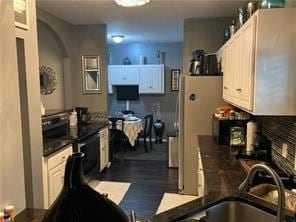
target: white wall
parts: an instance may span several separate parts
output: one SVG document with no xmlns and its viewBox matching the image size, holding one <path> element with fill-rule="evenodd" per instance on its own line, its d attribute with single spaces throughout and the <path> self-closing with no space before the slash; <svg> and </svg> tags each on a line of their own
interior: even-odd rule
<svg viewBox="0 0 296 222">
<path fill-rule="evenodd" d="M 25 30 L 17 28 L 15 30 L 16 37 L 24 40 L 25 65 L 25 69 L 24 73 L 26 73 L 25 82 L 20 82 L 20 88 L 27 87 L 26 94 L 26 103 L 23 103 L 23 97 L 21 104 L 21 114 L 26 117 L 26 121 L 22 121 L 25 125 L 23 125 L 23 132 L 28 132 L 23 138 L 23 147 L 25 155 L 25 172 L 26 186 L 30 186 L 32 192 L 26 193 L 27 203 L 27 207 L 43 208 L 43 185 L 42 164 L 43 148 L 41 124 L 41 113 L 40 104 L 41 100 L 40 93 L 39 65 L 37 37 L 36 12 L 36 4 L 35 0 L 28 0 L 29 8 L 29 22 L 30 26 L 29 30 Z"/>
<path fill-rule="evenodd" d="M 64 74 L 65 100 L 66 108 L 70 108 L 78 106 L 85 106 L 97 110 L 97 109 L 107 111 L 107 49 L 106 38 L 107 28 L 105 24 L 93 25 L 72 25 L 57 17 L 43 10 L 38 8 L 37 12 L 38 16 L 38 20 L 46 24 L 56 33 L 67 53 L 67 60 L 65 64 L 69 66 L 64 68 Z M 81 56 L 84 55 L 99 55 L 100 58 L 102 93 L 98 94 L 84 94 L 82 90 L 82 75 Z"/>
<path fill-rule="evenodd" d="M 45 95 L 41 95 L 41 99 L 46 110 L 47 109 L 62 109 L 65 107 L 64 100 L 64 77 L 63 56 L 61 51 L 56 41 L 52 35 L 42 24 L 38 24 L 38 43 L 39 65 L 42 66 L 48 66 L 54 70 L 57 75 L 57 85 L 55 90 L 51 94 Z"/>
<path fill-rule="evenodd" d="M 0 105 L 0 181 L 0 209 L 3 209 L 4 206 L 8 204 L 14 204 L 16 213 L 17 213 L 25 208 L 25 193 L 24 178 L 23 155 L 21 129 L 20 107 L 19 94 L 19 88 L 17 64 L 16 47 L 13 6 L 12 1 L 0 1 L 0 28 L 1 32 L 0 43 Z"/>
</svg>

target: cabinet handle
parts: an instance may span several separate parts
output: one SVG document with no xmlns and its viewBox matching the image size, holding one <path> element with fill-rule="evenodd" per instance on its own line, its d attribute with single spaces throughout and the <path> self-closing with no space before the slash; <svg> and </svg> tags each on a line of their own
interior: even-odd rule
<svg viewBox="0 0 296 222">
<path fill-rule="evenodd" d="M 225 86 L 222 88 L 227 89 L 229 88 Z"/>
<path fill-rule="evenodd" d="M 239 88 L 235 90 L 238 92 L 241 92 L 243 90 Z"/>
</svg>

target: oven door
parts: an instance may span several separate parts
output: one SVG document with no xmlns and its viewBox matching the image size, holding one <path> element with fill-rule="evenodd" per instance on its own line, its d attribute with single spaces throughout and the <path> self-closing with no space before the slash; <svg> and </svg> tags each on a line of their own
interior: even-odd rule
<svg viewBox="0 0 296 222">
<path fill-rule="evenodd" d="M 85 140 L 81 141 L 82 142 L 78 144 L 78 152 L 82 152 L 85 154 L 83 162 L 83 170 L 85 174 L 89 172 L 91 170 L 96 166 L 99 166 L 100 158 L 100 151 L 99 153 L 100 147 L 100 141 L 99 134 L 96 134 L 90 137 Z"/>
</svg>

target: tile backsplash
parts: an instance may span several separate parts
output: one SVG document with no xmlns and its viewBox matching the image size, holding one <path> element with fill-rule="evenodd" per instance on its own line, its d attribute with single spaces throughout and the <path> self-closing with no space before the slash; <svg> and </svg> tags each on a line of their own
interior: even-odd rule
<svg viewBox="0 0 296 222">
<path fill-rule="evenodd" d="M 296 144 L 296 116 L 284 117 L 280 116 L 276 116 L 269 117 L 266 116 L 262 117 L 256 117 L 258 124 L 259 128 L 264 135 L 271 141 L 271 148 L 272 160 L 285 172 L 290 175 L 294 175 L 294 181 L 296 182 L 295 160 Z M 282 156 L 283 146 L 288 148 L 287 150 L 287 154 L 286 158 Z"/>
<path fill-rule="evenodd" d="M 91 116 L 91 120 L 94 121 L 107 121 L 108 119 L 108 114 L 106 110 L 93 109 L 89 109 L 89 113 Z"/>
</svg>

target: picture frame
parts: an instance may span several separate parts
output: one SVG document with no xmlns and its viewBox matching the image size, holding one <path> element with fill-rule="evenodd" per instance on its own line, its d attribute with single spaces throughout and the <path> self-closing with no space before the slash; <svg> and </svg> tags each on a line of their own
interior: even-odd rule
<svg viewBox="0 0 296 222">
<path fill-rule="evenodd" d="M 181 73 L 180 69 L 172 69 L 171 72 L 171 91 L 179 91 L 179 85 L 180 71 Z"/>
<path fill-rule="evenodd" d="M 25 30 L 29 30 L 29 5 L 28 7 L 29 1 L 27 0 L 15 0 L 13 1 L 14 7 L 15 25 L 17 27 Z"/>
<path fill-rule="evenodd" d="M 102 93 L 101 88 L 101 77 L 100 64 L 100 60 L 98 55 L 84 55 L 86 56 L 82 56 L 82 67 L 83 87 L 83 93 L 85 94 L 89 94 Z"/>
</svg>

